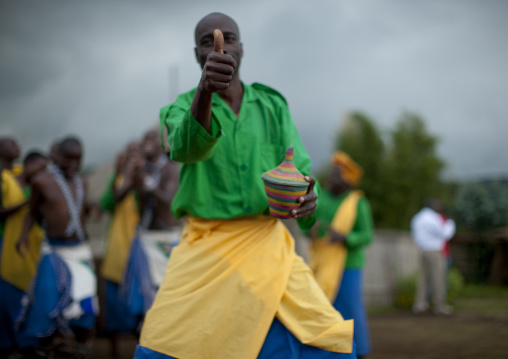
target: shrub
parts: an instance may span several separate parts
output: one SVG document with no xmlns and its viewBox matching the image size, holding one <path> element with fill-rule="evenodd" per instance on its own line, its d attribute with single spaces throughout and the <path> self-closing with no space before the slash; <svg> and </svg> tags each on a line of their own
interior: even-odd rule
<svg viewBox="0 0 508 359">
<path fill-rule="evenodd" d="M 405 308 L 410 309 L 413 304 L 418 274 L 415 273 L 405 278 L 401 279 L 397 285 L 394 297 L 394 305 L 399 308 Z M 463 277 L 457 269 L 453 268 L 448 272 L 448 287 L 447 300 L 449 304 L 453 303 L 464 286 L 464 281 Z"/>
</svg>

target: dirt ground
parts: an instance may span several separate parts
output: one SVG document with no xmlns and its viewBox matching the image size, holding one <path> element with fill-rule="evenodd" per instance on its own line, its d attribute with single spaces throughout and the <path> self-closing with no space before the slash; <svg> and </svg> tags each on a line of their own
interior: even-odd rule
<svg viewBox="0 0 508 359">
<path fill-rule="evenodd" d="M 415 316 L 408 312 L 400 313 L 371 315 L 369 319 L 372 338 L 372 353 L 368 358 L 373 359 L 403 359 L 408 358 L 429 359 L 446 358 L 475 359 L 495 359 L 508 358 L 508 318 L 497 318 L 458 313 L 449 317 L 437 317 L 430 314 Z"/>
<path fill-rule="evenodd" d="M 491 290 L 480 287 L 466 290 L 455 304 L 455 313 L 450 316 L 435 316 L 430 313 L 416 316 L 407 310 L 398 310 L 391 308 L 369 308 L 369 324 L 371 332 L 372 352 L 369 359 L 469 359 L 508 359 L 508 289 L 504 288 Z M 126 336 L 121 338 L 120 344 L 122 359 L 132 358 L 137 339 L 131 336 Z M 101 336 L 94 340 L 94 358 L 102 359 L 109 358 L 109 346 L 107 340 Z"/>
<path fill-rule="evenodd" d="M 428 314 L 415 316 L 406 311 L 378 314 L 370 314 L 369 319 L 373 350 L 368 359 L 440 359 L 444 358 L 471 359 L 508 359 L 508 315 L 504 317 L 483 316 L 467 313 L 458 313 L 448 317 L 439 317 Z M 105 338 L 96 338 L 95 344 L 94 358 L 108 358 L 108 344 Z M 135 345 L 135 339 L 131 337 L 122 337 L 121 342 L 122 358 L 131 358 Z"/>
</svg>

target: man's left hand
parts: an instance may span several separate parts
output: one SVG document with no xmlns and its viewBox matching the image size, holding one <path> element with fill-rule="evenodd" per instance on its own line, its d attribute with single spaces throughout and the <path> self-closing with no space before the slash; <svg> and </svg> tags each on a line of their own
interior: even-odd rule
<svg viewBox="0 0 508 359">
<path fill-rule="evenodd" d="M 309 176 L 305 176 L 304 179 L 308 182 L 310 182 L 307 192 L 307 194 L 299 198 L 298 200 L 301 204 L 299 208 L 291 211 L 293 218 L 298 219 L 308 217 L 315 213 L 316 207 L 317 196 L 313 189 L 316 181 L 315 179 Z"/>
<path fill-rule="evenodd" d="M 329 232 L 329 237 L 328 242 L 331 244 L 336 243 L 340 243 L 345 244 L 347 240 L 347 238 L 344 234 L 337 232 L 331 228 L 329 228 L 328 234 Z"/>
</svg>

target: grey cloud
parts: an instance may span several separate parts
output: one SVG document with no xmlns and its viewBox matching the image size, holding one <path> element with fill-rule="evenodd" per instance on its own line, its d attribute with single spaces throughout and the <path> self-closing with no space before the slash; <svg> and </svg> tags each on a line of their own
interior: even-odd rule
<svg viewBox="0 0 508 359">
<path fill-rule="evenodd" d="M 282 92 L 289 101 L 295 122 L 317 168 L 322 167 L 329 157 L 333 140 L 345 113 L 351 110 L 361 110 L 375 118 L 383 131 L 390 129 L 403 110 L 414 110 L 426 118 L 430 129 L 442 139 L 439 151 L 450 165 L 448 175 L 457 178 L 508 172 L 506 160 L 498 153 L 507 153 L 508 147 L 503 135 L 508 129 L 507 113 L 508 75 L 505 69 L 508 57 L 504 39 L 508 29 L 508 2 L 492 1 L 487 4 L 474 1 L 430 1 L 425 2 L 383 1 L 329 1 L 309 3 L 302 1 L 219 1 L 212 4 L 206 1 L 94 1 L 83 2 L 53 1 L 13 1 L 0 3 L 0 108 L 1 114 L 0 132 L 16 134 L 25 148 L 35 146 L 47 148 L 52 140 L 68 132 L 78 133 L 85 143 L 87 164 L 96 164 L 113 156 L 118 149 L 156 123 L 159 108 L 171 101 L 169 69 L 178 67 L 180 91 L 186 91 L 195 86 L 199 78 L 199 68 L 193 56 L 193 32 L 196 21 L 209 12 L 221 11 L 231 15 L 240 25 L 245 51 L 241 73 L 246 82 L 262 82 Z"/>
</svg>

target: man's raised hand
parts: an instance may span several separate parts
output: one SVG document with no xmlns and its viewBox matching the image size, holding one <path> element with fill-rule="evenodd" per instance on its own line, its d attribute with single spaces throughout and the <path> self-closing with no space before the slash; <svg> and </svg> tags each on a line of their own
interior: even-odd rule
<svg viewBox="0 0 508 359">
<path fill-rule="evenodd" d="M 214 39 L 214 50 L 209 53 L 205 64 L 203 67 L 203 71 L 200 86 L 201 84 L 202 89 L 210 93 L 227 89 L 232 78 L 236 67 L 236 61 L 232 56 L 224 53 L 224 40 L 222 32 L 216 28 L 213 33 Z"/>
</svg>

